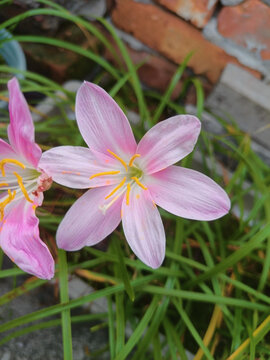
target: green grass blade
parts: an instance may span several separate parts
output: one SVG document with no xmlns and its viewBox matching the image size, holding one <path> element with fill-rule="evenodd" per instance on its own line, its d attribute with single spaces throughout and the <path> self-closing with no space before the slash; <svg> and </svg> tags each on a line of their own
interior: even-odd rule
<svg viewBox="0 0 270 360">
<path fill-rule="evenodd" d="M 186 57 L 183 62 L 178 68 L 173 76 L 169 85 L 165 93 L 162 97 L 158 107 L 155 112 L 152 119 L 152 125 L 156 124 L 163 112 L 173 92 L 173 91 L 181 78 L 182 75 L 189 61 L 193 54 L 194 53 L 189 53 Z"/>
<path fill-rule="evenodd" d="M 97 19 L 102 23 L 104 27 L 108 30 L 114 39 L 119 49 L 120 50 L 124 60 L 131 75 L 131 83 L 132 85 L 138 101 L 139 110 L 142 122 L 147 121 L 145 122 L 150 122 L 150 117 L 149 112 L 147 107 L 142 89 L 142 87 L 135 67 L 122 40 L 120 39 L 116 33 L 115 29 L 104 19 L 102 18 Z"/>
<path fill-rule="evenodd" d="M 135 297 L 134 291 L 130 283 L 129 276 L 129 272 L 128 274 L 127 268 L 124 261 L 124 256 L 121 247 L 119 243 L 119 239 L 115 236 L 113 236 L 113 244 L 114 252 L 118 258 L 118 262 L 116 263 L 118 268 L 118 271 L 116 272 L 118 275 L 122 280 L 125 286 L 125 289 L 131 301 L 134 301 Z"/>
<path fill-rule="evenodd" d="M 123 283 L 118 285 L 112 286 L 78 298 L 70 301 L 67 303 L 54 305 L 38 311 L 25 315 L 13 320 L 7 322 L 1 325 L 0 332 L 6 331 L 18 326 L 50 316 L 61 313 L 63 310 L 75 308 L 84 304 L 88 302 L 94 301 L 94 300 L 121 292 L 125 289 Z M 152 275 L 145 276 L 131 281 L 131 284 L 134 288 L 139 287 L 148 283 L 155 279 L 161 278 L 153 273 Z M 43 280 L 38 280 L 41 282 Z"/>
<path fill-rule="evenodd" d="M 262 242 L 269 236 L 270 232 L 270 224 L 267 224 L 264 228 L 259 231 L 254 237 L 245 244 L 238 250 L 233 253 L 225 259 L 208 271 L 203 274 L 198 276 L 195 280 L 189 281 L 182 286 L 186 287 L 192 287 L 200 282 L 210 278 L 220 272 L 224 272 L 227 269 L 235 264 L 255 249 L 259 247 Z"/>
<path fill-rule="evenodd" d="M 18 36 L 13 36 L 12 38 L 5 41 L 6 42 L 14 40 L 21 42 L 26 42 L 44 44 L 58 47 L 69 50 L 73 52 L 83 56 L 93 61 L 97 64 L 104 68 L 107 72 L 117 79 L 120 77 L 117 70 L 105 60 L 102 57 L 95 54 L 92 51 L 84 49 L 77 45 L 75 45 L 66 41 L 60 40 L 53 38 L 38 36 L 33 36 L 22 35 Z"/>
<path fill-rule="evenodd" d="M 112 306 L 112 300 L 111 296 L 109 296 L 107 297 L 108 305 L 108 318 L 109 336 L 109 342 L 110 354 L 110 358 L 113 359 L 115 358 L 115 347 L 116 349 L 115 340 L 115 332 L 114 328 L 115 324 L 114 313 Z"/>
<path fill-rule="evenodd" d="M 198 292 L 172 289 L 168 289 L 152 285 L 145 285 L 140 290 L 146 292 L 144 293 L 149 293 L 153 294 L 166 296 L 170 298 L 173 297 L 201 302 L 212 303 L 214 304 L 227 305 L 238 307 L 266 312 L 269 310 L 269 306 L 262 304 L 254 303 L 247 300 L 231 298 L 232 297 L 219 296 L 212 294 L 207 294 Z"/>
<path fill-rule="evenodd" d="M 44 280 L 38 279 L 33 277 L 30 281 L 26 282 L 22 285 L 16 288 L 0 297 L 0 306 L 5 304 L 17 297 L 26 293 L 31 290 L 40 286 L 46 283 L 46 280 Z M 12 275 L 14 276 L 16 273 Z"/>
<path fill-rule="evenodd" d="M 173 301 L 174 305 L 176 308 L 181 318 L 184 322 L 189 330 L 191 334 L 199 346 L 203 351 L 205 355 L 208 360 L 214 360 L 214 359 L 211 354 L 207 347 L 204 345 L 203 341 L 200 336 L 198 332 L 191 321 L 187 314 L 182 307 L 177 301 Z"/>
<path fill-rule="evenodd" d="M 268 316 L 262 323 L 253 333 L 253 340 L 255 344 L 258 344 L 266 335 L 266 334 L 270 332 L 270 316 Z M 249 337 L 246 341 L 241 344 L 241 346 L 226 360 L 239 360 L 243 359 L 243 354 L 247 354 L 248 353 L 248 349 L 250 345 L 251 340 Z"/>
<path fill-rule="evenodd" d="M 158 306 L 159 301 L 159 297 L 154 297 L 150 305 L 134 331 L 126 344 L 123 348 L 117 355 L 114 360 L 125 360 L 134 347 L 136 346 L 153 316 Z"/>
<path fill-rule="evenodd" d="M 72 349 L 72 338 L 71 323 L 70 310 L 66 309 L 61 312 L 62 338 L 63 336 L 63 350 L 64 360 L 73 360 Z M 60 300 L 62 304 L 68 303 L 69 299 L 68 288 L 68 268 L 66 256 L 66 252 L 64 250 L 58 249 L 59 269 L 59 273 L 60 295 Z"/>
<path fill-rule="evenodd" d="M 48 328 L 57 326 L 61 326 L 61 319 L 54 319 L 46 322 L 42 322 L 34 325 L 29 326 L 19 330 L 13 332 L 0 340 L 0 346 L 6 343 L 12 339 L 35 331 Z M 97 314 L 91 314 L 74 316 L 71 318 L 71 322 L 73 323 L 90 322 L 88 321 L 98 320 L 100 321 L 106 317 L 105 313 L 101 313 Z"/>
</svg>

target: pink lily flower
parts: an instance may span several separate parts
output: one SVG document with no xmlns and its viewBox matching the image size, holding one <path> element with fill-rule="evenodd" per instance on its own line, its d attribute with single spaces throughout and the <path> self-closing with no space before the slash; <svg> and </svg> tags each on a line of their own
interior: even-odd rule
<svg viewBox="0 0 270 360">
<path fill-rule="evenodd" d="M 159 123 L 150 129 L 137 145 L 129 123 L 124 113 L 112 98 L 100 87 L 85 81 L 78 91 L 76 101 L 76 116 L 80 131 L 89 148 L 65 146 L 57 147 L 43 153 L 40 165 L 56 182 L 66 186 L 80 189 L 91 188 L 73 204 L 60 224 L 56 236 L 58 246 L 66 250 L 78 250 L 85 246 L 95 245 L 111 233 L 119 224 L 122 218 L 123 229 L 128 242 L 134 253 L 146 264 L 153 268 L 159 267 L 163 261 L 165 253 L 165 233 L 157 205 L 174 214 L 185 218 L 201 220 L 214 220 L 227 213 L 230 207 L 230 201 L 223 189 L 208 177 L 196 171 L 173 165 L 191 152 L 197 140 L 200 130 L 200 122 L 196 117 L 188 115 L 175 116 Z"/>
<path fill-rule="evenodd" d="M 0 245 L 3 251 L 24 271 L 43 279 L 51 279 L 54 275 L 54 261 L 45 243 L 40 239 L 38 226 L 39 221 L 35 214 L 36 207 L 41 205 L 43 201 L 43 192 L 50 187 L 52 180 L 45 172 L 39 169 L 38 165 L 41 155 L 41 150 L 34 140 L 34 127 L 30 112 L 26 101 L 20 90 L 17 79 L 14 78 L 8 82 L 10 123 L 8 127 L 9 144 L 0 138 L 0 188 L 1 192 L 0 197 Z"/>
</svg>

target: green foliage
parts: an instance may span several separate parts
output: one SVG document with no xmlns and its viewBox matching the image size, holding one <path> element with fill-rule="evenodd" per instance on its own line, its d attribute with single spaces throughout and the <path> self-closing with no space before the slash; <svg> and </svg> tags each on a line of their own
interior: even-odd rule
<svg viewBox="0 0 270 360">
<path fill-rule="evenodd" d="M 167 235 L 167 248 L 165 263 L 157 270 L 150 269 L 132 256 L 120 229 L 110 236 L 108 249 L 104 252 L 93 248 L 86 248 L 78 252 L 66 254 L 61 251 L 57 254 L 58 262 L 56 277 L 59 281 L 60 291 L 59 303 L 1 324 L 1 345 L 11 339 L 43 328 L 62 326 L 64 360 L 72 359 L 72 343 L 71 324 L 94 320 L 98 326 L 102 321 L 108 329 L 110 357 L 115 360 L 134 359 L 186 359 L 185 348 L 195 354 L 195 360 L 205 359 L 232 360 L 263 358 L 266 351 L 270 352 L 266 337 L 270 329 L 269 305 L 270 229 L 270 205 L 269 198 L 270 170 L 252 150 L 249 136 L 241 132 L 234 123 L 228 124 L 222 118 L 217 118 L 223 129 L 219 136 L 203 131 L 201 135 L 198 150 L 204 172 L 224 187 L 231 197 L 233 211 L 222 219 L 208 223 L 185 220 L 161 211 Z M 113 66 L 99 54 L 71 43 L 46 37 L 25 35 L 14 36 L 18 41 L 48 44 L 69 50 L 87 58 L 100 66 L 100 70 L 93 82 L 101 83 L 126 112 L 131 109 L 139 111 L 141 121 L 133 128 L 138 140 L 143 136 L 145 127 L 155 124 L 160 118 L 175 114 L 184 113 L 183 102 L 187 86 L 194 86 L 197 96 L 197 114 L 200 118 L 204 107 L 204 94 L 199 79 L 191 77 L 185 81 L 182 92 L 175 101 L 171 100 L 171 95 L 188 63 L 189 58 L 179 66 L 165 94 L 144 89 L 140 84 L 137 72 L 139 66 L 134 66 L 124 44 L 118 37 L 111 25 L 103 19 L 98 19 L 114 39 L 125 64 L 121 65 L 118 54 L 98 27 L 68 12 L 59 6 L 48 1 L 40 0 L 46 7 L 25 12 L 3 23 L 0 27 L 12 28 L 25 18 L 40 15 L 53 15 L 72 22 L 97 37 L 118 62 L 119 67 Z M 75 94 L 65 90 L 58 84 L 38 74 L 26 71 L 21 85 L 23 91 L 36 91 L 52 99 L 58 111 L 51 117 L 43 115 L 42 120 L 36 123 L 36 139 L 44 149 L 60 145 L 83 145 L 76 123 L 68 117 L 68 110 L 74 110 Z M 66 211 L 78 196 L 79 192 L 55 185 L 46 193 L 43 208 L 38 210 L 42 231 L 53 239 L 58 225 Z M 96 289 L 94 293 L 72 300 L 68 297 L 68 275 L 83 269 L 89 275 L 83 279 Z M 107 312 L 102 314 L 72 315 L 70 311 L 99 298 L 106 298 L 108 302 Z M 40 280 L 34 280 L 14 289 L 0 297 L 0 306 L 46 282 Z M 7 110 L 1 110 L 0 136 L 4 139 L 9 120 Z M 21 270 L 14 268 L 0 271 L 0 278 L 15 277 L 22 274 Z M 191 167 L 196 166 L 193 153 L 181 165 Z M 19 71 L 0 64 L 0 73 L 15 73 Z M 228 169 L 217 162 L 217 157 L 222 158 L 230 164 Z M 132 334 L 128 339 L 125 335 L 127 324 L 132 327 Z M 1 98 L 5 97 L 8 92 L 2 91 Z M 249 207 L 246 212 L 248 195 Z"/>
</svg>

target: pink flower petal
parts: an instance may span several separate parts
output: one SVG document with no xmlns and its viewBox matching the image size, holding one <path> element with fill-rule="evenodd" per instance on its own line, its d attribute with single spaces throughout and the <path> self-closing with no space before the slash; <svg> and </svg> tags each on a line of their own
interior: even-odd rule
<svg viewBox="0 0 270 360">
<path fill-rule="evenodd" d="M 91 176 L 100 173 L 114 171 L 118 171 L 120 166 L 116 166 L 116 161 L 113 159 L 102 154 L 97 157 L 97 152 L 93 153 L 90 149 L 82 147 L 64 146 L 53 148 L 43 153 L 38 166 L 50 176 L 52 177 L 54 181 L 62 185 L 73 188 L 82 189 L 119 183 L 121 181 L 121 177 L 117 174 L 98 176 L 90 179 Z"/>
<path fill-rule="evenodd" d="M 8 127 L 8 135 L 10 143 L 12 147 L 17 153 L 23 157 L 34 167 L 36 167 L 41 155 L 41 150 L 35 142 L 34 135 L 34 127 L 30 112 L 26 101 L 20 89 L 17 79 L 15 77 L 8 82 L 9 96 L 9 102 L 10 124 Z"/>
<path fill-rule="evenodd" d="M 0 139 L 0 161 L 5 158 L 9 158 L 16 159 L 18 158 L 18 156 L 14 151 L 10 145 L 4 141 L 5 140 Z"/>
<path fill-rule="evenodd" d="M 45 243 L 40 239 L 38 226 L 39 221 L 35 215 L 35 212 L 31 203 L 24 199 L 17 202 L 16 206 L 13 206 L 12 209 L 5 218 L 5 222 L 1 224 L 0 239 L 0 245 L 5 253 L 24 271 L 43 279 L 51 279 L 54 275 L 54 261 Z"/>
<path fill-rule="evenodd" d="M 109 203 L 112 199 L 105 200 L 105 197 L 113 190 L 114 186 L 107 186 L 89 190 L 74 203 L 65 216 L 58 228 L 56 236 L 57 243 L 60 248 L 70 251 L 78 250 L 85 246 L 91 246 L 96 244 L 106 237 L 117 227 L 121 220 L 121 203 L 122 197 L 120 197 L 109 207 L 105 213 L 100 209 L 105 203 Z"/>
<path fill-rule="evenodd" d="M 164 229 L 160 215 L 156 206 L 153 202 L 148 190 L 143 190 L 137 186 L 132 186 L 130 194 L 130 201 L 128 206 L 125 199 L 123 200 L 122 209 L 122 222 L 125 235 L 130 246 L 139 259 L 152 268 L 158 268 L 163 262 L 165 254 L 165 236 Z"/>
<path fill-rule="evenodd" d="M 76 115 L 79 128 L 82 135 L 89 147 L 104 154 L 108 154 L 107 149 L 128 160 L 134 153 L 136 149 L 136 143 L 129 123 L 124 113 L 117 104 L 103 89 L 96 85 L 88 82 L 84 82 L 78 91 L 76 101 Z"/>
<path fill-rule="evenodd" d="M 136 160 L 137 162 L 142 169 L 149 173 L 153 173 L 161 170 L 179 161 L 192 151 L 197 141 L 198 136 L 200 132 L 200 121 L 195 116 L 187 115 L 179 115 L 160 122 L 150 129 L 144 136 L 139 143 L 136 152 L 142 156 Z"/>
<path fill-rule="evenodd" d="M 230 208 L 230 201 L 225 191 L 216 183 L 208 177 L 196 171 L 178 166 L 171 166 L 166 169 L 145 178 L 145 182 L 149 188 L 153 199 L 157 205 L 178 216 L 185 218 L 199 220 L 213 220 L 219 218 L 227 213 Z"/>
</svg>

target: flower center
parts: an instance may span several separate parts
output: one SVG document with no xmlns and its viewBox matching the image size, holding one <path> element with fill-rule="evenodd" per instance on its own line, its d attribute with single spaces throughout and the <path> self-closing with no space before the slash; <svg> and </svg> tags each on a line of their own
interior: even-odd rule
<svg viewBox="0 0 270 360">
<path fill-rule="evenodd" d="M 7 188 L 8 193 L 6 198 L 1 202 L 0 203 L 0 220 L 1 222 L 4 218 L 4 210 L 7 205 L 12 201 L 14 200 L 16 193 L 16 189 L 12 192 L 10 188 L 14 188 L 14 182 L 12 185 L 8 182 L 4 182 L 0 183 L 0 191 L 2 187 L 3 188 Z M 20 167 L 23 169 L 27 169 L 25 165 L 19 161 L 15 159 L 5 158 L 7 159 L 2 159 L 0 162 L 0 169 L 3 178 L 6 177 L 5 165 L 10 164 Z M 13 175 L 15 176 L 16 180 L 17 186 L 21 191 L 26 200 L 30 202 L 30 204 L 34 202 L 31 200 L 23 182 L 23 177 L 18 174 L 17 172 L 13 171 Z M 34 172 L 31 176 L 31 180 L 32 180 L 38 176 L 39 176 L 39 174 L 35 169 Z M 2 189 L 5 190 L 7 189 Z"/>
<path fill-rule="evenodd" d="M 143 171 L 139 168 L 135 166 L 131 166 L 130 168 L 129 166 L 128 172 L 129 178 L 132 179 L 133 177 L 137 177 L 135 178 L 140 179 L 142 177 L 143 173 Z"/>
<path fill-rule="evenodd" d="M 119 198 L 119 196 L 126 192 L 126 204 L 129 205 L 130 201 L 130 195 L 131 187 L 135 184 L 139 185 L 143 190 L 147 190 L 147 187 L 143 185 L 140 181 L 143 175 L 143 171 L 139 167 L 134 164 L 136 158 L 140 157 L 140 154 L 134 154 L 130 159 L 128 165 L 123 159 L 113 152 L 107 148 L 107 151 L 123 165 L 126 171 L 126 173 L 122 180 L 105 198 L 105 200 L 111 197 L 117 192 L 119 193 L 112 199 L 110 203 L 102 206 L 101 210 L 105 213 L 108 208 Z M 110 175 L 116 175 L 121 173 L 121 171 L 107 171 L 98 173 L 90 176 L 90 180 L 96 177 Z M 122 190 L 118 192 L 120 189 Z"/>
</svg>

